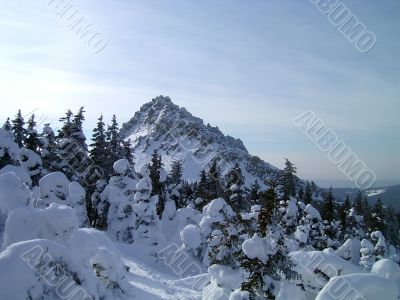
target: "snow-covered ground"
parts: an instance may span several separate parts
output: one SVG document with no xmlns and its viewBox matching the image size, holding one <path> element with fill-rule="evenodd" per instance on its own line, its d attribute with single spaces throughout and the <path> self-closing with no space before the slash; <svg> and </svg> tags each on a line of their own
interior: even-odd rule
<svg viewBox="0 0 400 300">
<path fill-rule="evenodd" d="M 366 191 L 367 196 L 370 197 L 377 196 L 385 193 L 387 191 L 383 188 L 381 189 L 377 189 L 371 190 L 371 189 Z"/>
</svg>

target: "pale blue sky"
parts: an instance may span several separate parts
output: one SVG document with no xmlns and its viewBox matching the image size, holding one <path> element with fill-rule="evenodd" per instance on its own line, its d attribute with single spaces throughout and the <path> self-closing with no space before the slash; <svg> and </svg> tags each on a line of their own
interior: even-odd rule
<svg viewBox="0 0 400 300">
<path fill-rule="evenodd" d="M 13 116 L 19 107 L 26 113 L 36 109 L 36 114 L 46 116 L 48 121 L 55 121 L 69 108 L 76 110 L 82 104 L 87 110 L 87 130 L 92 129 L 100 112 L 108 119 L 115 113 L 121 123 L 128 120 L 142 104 L 161 94 L 170 96 L 175 103 L 185 107 L 195 115 L 220 128 L 223 132 L 242 139 L 250 152 L 280 167 L 286 156 L 298 166 L 301 177 L 334 180 L 345 179 L 340 172 L 292 123 L 293 118 L 311 108 L 376 172 L 379 180 L 400 179 L 400 120 L 400 59 L 400 4 L 398 0 L 385 1 L 365 0 L 343 1 L 351 10 L 377 37 L 377 45 L 369 52 L 361 55 L 355 48 L 309 1 L 287 0 L 221 1 L 167 0 L 91 0 L 69 1 L 108 37 L 108 46 L 101 52 L 95 55 L 64 24 L 47 5 L 47 1 L 14 0 L 0 2 L 0 87 L 2 102 L 0 114 L 1 122 L 7 116 Z"/>
</svg>

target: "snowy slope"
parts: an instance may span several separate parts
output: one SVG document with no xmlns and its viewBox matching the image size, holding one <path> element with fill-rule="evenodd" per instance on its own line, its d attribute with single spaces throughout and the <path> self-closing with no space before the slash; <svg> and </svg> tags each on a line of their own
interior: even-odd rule
<svg viewBox="0 0 400 300">
<path fill-rule="evenodd" d="M 184 108 L 177 106 L 168 97 L 160 96 L 141 107 L 131 120 L 123 125 L 121 132 L 124 139 L 131 139 L 133 145 L 136 163 L 138 170 L 144 163 L 148 163 L 155 148 L 161 156 L 166 169 L 169 170 L 171 163 L 175 160 L 181 160 L 184 166 L 184 172 L 183 176 L 186 180 L 193 181 L 198 180 L 201 169 L 208 169 L 213 159 L 217 159 L 221 172 L 225 175 L 237 162 L 241 167 L 247 185 L 251 184 L 257 179 L 261 183 L 271 174 L 279 170 L 255 156 L 250 155 L 241 140 L 225 135 L 216 127 L 205 125 L 201 119 L 195 117 Z"/>
<path fill-rule="evenodd" d="M 161 299 L 201 299 L 201 291 L 194 290 L 181 284 L 182 279 L 166 274 L 160 273 L 160 270 L 153 269 L 150 267 L 133 258 L 124 258 L 123 260 L 125 265 L 129 267 L 129 272 L 127 278 L 129 282 L 136 291 L 136 295 L 138 299 L 146 299 L 150 300 Z"/>
</svg>

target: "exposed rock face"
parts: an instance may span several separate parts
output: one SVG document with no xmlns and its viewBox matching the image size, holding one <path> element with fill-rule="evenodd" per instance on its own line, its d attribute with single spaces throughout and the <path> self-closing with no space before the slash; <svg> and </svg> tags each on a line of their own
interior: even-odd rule
<svg viewBox="0 0 400 300">
<path fill-rule="evenodd" d="M 198 180 L 200 171 L 208 168 L 213 160 L 217 160 L 222 174 L 226 174 L 237 162 L 241 167 L 247 186 L 251 184 L 257 179 L 261 184 L 272 174 L 280 170 L 255 156 L 250 155 L 241 140 L 225 135 L 216 127 L 205 125 L 202 119 L 195 117 L 185 109 L 174 104 L 169 97 L 159 96 L 148 103 L 144 104 L 131 120 L 123 125 L 121 132 L 124 139 L 131 138 L 138 170 L 143 164 L 148 163 L 154 150 L 161 156 L 166 169 L 169 170 L 171 163 L 175 160 L 180 160 L 184 168 L 183 177 L 190 181 Z"/>
</svg>

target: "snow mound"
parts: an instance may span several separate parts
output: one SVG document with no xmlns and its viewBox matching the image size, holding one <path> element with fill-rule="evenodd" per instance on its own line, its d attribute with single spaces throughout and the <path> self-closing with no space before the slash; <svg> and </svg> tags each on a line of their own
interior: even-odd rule
<svg viewBox="0 0 400 300">
<path fill-rule="evenodd" d="M 151 185 L 147 178 L 142 178 L 138 183 L 136 187 L 137 190 L 139 191 L 143 191 L 150 190 L 151 186 Z"/>
<path fill-rule="evenodd" d="M 6 157 L 7 156 L 12 160 L 16 161 L 19 157 L 19 152 L 20 148 L 17 146 L 19 145 L 14 142 L 12 135 L 6 130 L 2 128 L 0 128 L 0 158 Z"/>
<path fill-rule="evenodd" d="M 307 218 L 309 219 L 313 219 L 322 220 L 321 216 L 318 210 L 315 208 L 310 204 L 308 204 L 305 209 L 305 213 L 307 213 Z"/>
<path fill-rule="evenodd" d="M 39 182 L 40 192 L 40 196 L 35 205 L 40 208 L 44 208 L 49 206 L 53 203 L 70 206 L 74 209 L 80 221 L 80 225 L 83 226 L 87 225 L 88 221 L 87 216 L 85 200 L 85 190 L 79 183 L 74 181 L 70 182 L 64 173 L 60 172 L 53 172 L 41 178 Z"/>
<path fill-rule="evenodd" d="M 184 244 L 187 248 L 195 250 L 199 248 L 201 244 L 202 240 L 202 236 L 200 228 L 197 226 L 190 224 L 185 227 L 180 233 L 181 239 Z"/>
<path fill-rule="evenodd" d="M 223 198 L 219 198 L 212 201 L 207 205 L 203 208 L 203 214 L 212 217 L 219 217 L 223 211 L 224 212 L 228 215 L 233 216 L 234 215 L 233 211 Z"/>
<path fill-rule="evenodd" d="M 251 238 L 243 242 L 242 247 L 244 253 L 248 258 L 253 259 L 257 258 L 264 262 L 268 261 L 268 256 L 265 250 L 266 248 L 266 241 L 265 239 L 260 237 L 256 234 L 253 234 L 255 235 Z"/>
<path fill-rule="evenodd" d="M 33 151 L 29 149 L 21 148 L 19 154 L 19 158 L 20 164 L 27 168 L 28 169 L 35 168 L 42 165 L 42 160 L 40 156 L 36 153 Z"/>
<path fill-rule="evenodd" d="M 362 272 L 362 268 L 333 254 L 326 253 L 321 251 L 296 251 L 288 254 L 295 265 L 294 270 L 301 276 L 300 280 L 307 291 L 314 292 L 322 289 L 329 280 L 329 279 L 339 275 L 345 275 Z"/>
<path fill-rule="evenodd" d="M 225 200 L 221 198 L 214 199 L 210 203 L 203 207 L 203 214 L 204 216 L 200 222 L 199 225 L 202 230 L 204 236 L 207 237 L 211 234 L 212 230 L 212 225 L 215 223 L 224 222 L 227 218 L 231 218 L 235 215 L 231 207 L 227 204 Z"/>
<path fill-rule="evenodd" d="M 99 248 L 104 247 L 114 252 L 115 253 L 119 253 L 114 243 L 107 237 L 105 233 L 94 229 L 86 228 L 82 228 L 73 232 L 73 233 L 69 239 L 66 243 L 67 247 L 70 249 L 73 256 L 81 265 L 87 265 L 91 257 L 93 257 Z"/>
<path fill-rule="evenodd" d="M 126 159 L 122 159 L 118 160 L 113 164 L 113 168 L 116 173 L 121 175 L 125 175 L 129 169 L 130 168 L 130 164 L 128 160 Z"/>
<path fill-rule="evenodd" d="M 20 178 L 14 173 L 6 173 L 0 176 L 0 210 L 3 214 L 7 214 L 13 210 L 17 208 L 27 206 L 30 201 L 30 193 L 27 187 Z"/>
<path fill-rule="evenodd" d="M 390 259 L 381 259 L 374 264 L 371 269 L 371 273 L 373 273 L 382 277 L 392 280 L 397 281 L 400 287 L 400 267 L 397 263 Z"/>
<path fill-rule="evenodd" d="M 336 299 L 347 300 L 359 299 L 368 300 L 378 300 L 376 299 L 395 300 L 399 298 L 398 290 L 394 282 L 373 274 L 350 274 L 352 275 L 339 276 L 332 278 L 329 282 L 320 292 L 316 298 L 316 300 L 332 300 Z"/>
<path fill-rule="evenodd" d="M 46 239 L 57 242 L 62 242 L 68 239 L 78 228 L 79 222 L 75 212 L 72 208 L 63 205 L 51 204 L 47 209 L 38 209 L 25 207 L 14 210 L 8 216 L 5 227 L 4 240 L 4 247 L 8 246 L 14 243 L 26 240 L 41 239 Z"/>
<path fill-rule="evenodd" d="M 213 265 L 207 269 L 211 279 L 212 280 L 216 281 L 219 286 L 222 286 L 233 290 L 239 288 L 245 277 L 243 272 L 239 269 L 233 269 L 232 267 L 224 265 Z"/>
<path fill-rule="evenodd" d="M 360 257 L 361 242 L 357 239 L 347 239 L 343 245 L 337 250 L 336 249 L 335 254 L 341 257 L 346 260 L 350 260 L 353 264 L 358 265 L 359 265 Z"/>
<path fill-rule="evenodd" d="M 281 283 L 278 295 L 276 296 L 276 300 L 308 300 L 306 296 L 304 291 L 301 288 L 301 287 L 294 284 L 284 282 L 282 283 Z"/>
<path fill-rule="evenodd" d="M 66 200 L 69 193 L 69 181 L 64 173 L 60 172 L 54 172 L 47 175 L 40 179 L 39 183 L 40 189 L 40 194 L 41 202 L 45 202 L 48 205 L 53 202 L 57 203 L 61 200 Z"/>
<path fill-rule="evenodd" d="M 245 292 L 240 290 L 235 290 L 234 292 L 230 294 L 229 300 L 249 300 L 250 298 L 250 294 L 249 292 Z"/>
<path fill-rule="evenodd" d="M 101 278 L 102 281 L 107 285 L 117 284 L 120 280 L 124 278 L 127 270 L 125 269 L 119 256 L 118 257 L 115 253 L 104 247 L 101 247 L 96 250 L 94 254 L 90 259 L 90 263 L 95 271 L 97 277 Z"/>
<path fill-rule="evenodd" d="M 96 283 L 97 279 L 93 273 L 88 272 L 76 263 L 70 255 L 67 248 L 59 244 L 46 240 L 34 240 L 13 244 L 0 254 L 0 270 L 1 278 L 7 278 L 7 280 L 0 280 L 0 299 L 38 299 L 48 300 L 71 299 L 75 294 L 77 298 L 84 299 L 99 299 Z"/>
<path fill-rule="evenodd" d="M 0 170 L 0 175 L 2 175 L 6 173 L 15 173 L 21 180 L 21 181 L 29 186 L 33 183 L 32 182 L 30 175 L 28 171 L 25 167 L 21 166 L 8 165 L 6 166 Z"/>
</svg>

